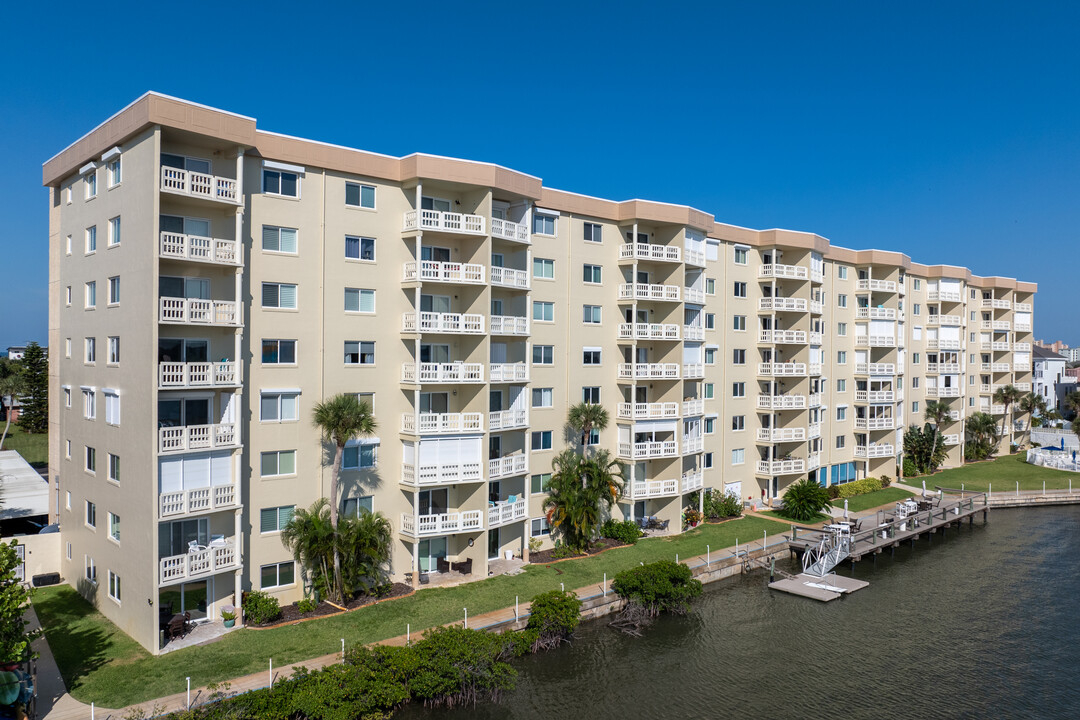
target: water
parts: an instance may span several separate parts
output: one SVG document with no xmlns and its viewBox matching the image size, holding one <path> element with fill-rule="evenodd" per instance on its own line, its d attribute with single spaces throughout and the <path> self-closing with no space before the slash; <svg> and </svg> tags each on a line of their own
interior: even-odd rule
<svg viewBox="0 0 1080 720">
<path fill-rule="evenodd" d="M 822 603 L 767 590 L 763 572 L 712 584 L 688 616 L 662 619 L 635 639 L 610 629 L 604 619 L 582 625 L 572 647 L 520 660 L 517 688 L 498 703 L 453 712 L 409 707 L 398 716 L 410 720 L 548 719 L 552 717 L 631 720 L 661 718 L 891 718 L 1080 718 L 1080 690 L 1074 674 L 1080 666 L 1080 620 L 1073 604 L 1080 595 L 1075 553 L 1080 544 L 1080 505 L 1053 508 L 994 510 L 988 522 L 928 540 L 859 564 L 853 574 L 871 585 L 842 600 Z"/>
</svg>

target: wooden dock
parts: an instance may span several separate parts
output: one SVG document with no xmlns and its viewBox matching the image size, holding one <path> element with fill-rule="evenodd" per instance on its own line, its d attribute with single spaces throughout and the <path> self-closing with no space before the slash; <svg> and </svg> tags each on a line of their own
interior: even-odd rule
<svg viewBox="0 0 1080 720">
<path fill-rule="evenodd" d="M 834 574 L 828 574 L 822 577 L 804 574 L 791 577 L 787 577 L 769 584 L 769 588 L 812 599 L 827 602 L 868 586 L 868 582 Z"/>
</svg>

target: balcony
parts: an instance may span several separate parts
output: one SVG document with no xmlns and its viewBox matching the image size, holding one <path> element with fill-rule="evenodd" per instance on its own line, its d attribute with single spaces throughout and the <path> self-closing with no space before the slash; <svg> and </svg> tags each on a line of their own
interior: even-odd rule
<svg viewBox="0 0 1080 720">
<path fill-rule="evenodd" d="M 943 398 L 950 397 L 960 397 L 962 393 L 962 389 L 959 387 L 926 387 L 925 391 L 926 397 L 939 397 Z"/>
<path fill-rule="evenodd" d="M 1002 362 L 995 362 L 990 364 L 990 368 L 991 372 L 998 373 L 1012 372 L 1013 368 L 1013 364 Z"/>
<path fill-rule="evenodd" d="M 1013 309 L 1018 312 L 1032 312 L 1032 303 L 1014 302 Z"/>
<path fill-rule="evenodd" d="M 759 343 L 782 344 L 806 344 L 807 340 L 807 333 L 804 331 L 790 330 L 761 330 L 759 333 Z"/>
<path fill-rule="evenodd" d="M 424 515 L 414 515 L 410 513 L 402 513 L 400 530 L 402 534 L 414 537 L 426 537 L 465 532 L 475 532 L 483 529 L 483 512 L 478 510 L 460 512 Z"/>
<path fill-rule="evenodd" d="M 772 278 L 785 279 L 806 280 L 809 276 L 808 268 L 802 266 L 798 266 L 779 264 L 767 264 L 759 266 L 759 273 L 758 277 L 762 279 Z"/>
<path fill-rule="evenodd" d="M 238 301 L 222 301 L 192 298 L 159 297 L 159 322 L 165 324 L 210 325 L 236 327 L 241 326 L 241 311 Z"/>
<path fill-rule="evenodd" d="M 402 382 L 408 383 L 484 384 L 484 366 L 480 363 L 471 363 L 455 362 L 453 363 L 404 363 L 402 369 Z"/>
<path fill-rule="evenodd" d="M 664 480 L 655 480 L 635 481 L 629 482 L 630 498 L 636 500 L 652 498 L 671 497 L 679 494 L 679 481 L 676 479 L 668 479 Z"/>
<path fill-rule="evenodd" d="M 683 325 L 683 336 L 685 340 L 692 341 L 697 340 L 699 341 L 704 340 L 705 334 L 704 327 L 700 325 Z"/>
<path fill-rule="evenodd" d="M 163 519 L 171 517 L 223 510 L 234 509 L 239 506 L 240 495 L 237 487 L 232 484 L 189 489 L 184 491 L 164 493 L 159 493 L 159 518 Z"/>
<path fill-rule="evenodd" d="M 665 285 L 641 283 L 624 283 L 619 285 L 618 292 L 619 301 L 632 300 L 650 300 L 680 302 L 682 297 L 681 287 L 674 285 Z"/>
<path fill-rule="evenodd" d="M 1031 352 L 1031 343 L 1027 342 L 1014 342 L 1013 345 L 1013 350 L 1017 352 Z"/>
<path fill-rule="evenodd" d="M 234 205 L 240 204 L 242 200 L 239 195 L 239 186 L 236 180 L 172 167 L 161 166 L 161 190 L 170 193 L 222 202 Z"/>
<path fill-rule="evenodd" d="M 822 271 L 811 268 L 810 273 L 810 278 L 812 282 L 817 283 L 823 283 L 825 278 L 824 272 Z"/>
<path fill-rule="evenodd" d="M 228 361 L 224 362 L 159 362 L 158 389 L 219 388 L 233 388 L 242 385 L 237 362 Z"/>
<path fill-rule="evenodd" d="M 999 320 L 992 320 L 990 321 L 984 320 L 980 322 L 980 328 L 984 330 L 1003 331 L 1007 331 L 1011 329 L 1011 324 L 1009 321 Z"/>
<path fill-rule="evenodd" d="M 228 570 L 235 570 L 241 566 L 241 556 L 234 539 L 214 539 L 209 546 L 180 555 L 159 558 L 159 584 L 164 585 L 186 580 L 209 576 L 216 573 Z"/>
<path fill-rule="evenodd" d="M 673 440 L 632 443 L 621 441 L 618 445 L 618 453 L 620 457 L 637 460 L 642 459 L 674 457 L 679 456 L 678 442 Z"/>
<path fill-rule="evenodd" d="M 991 414 L 996 415 L 1005 415 L 1005 404 L 992 404 L 991 407 Z"/>
<path fill-rule="evenodd" d="M 808 429 L 807 438 L 810 440 L 822 437 L 821 436 L 822 430 L 822 425 L 821 421 L 816 423 L 811 423 L 808 425 Z"/>
<path fill-rule="evenodd" d="M 961 372 L 959 363 L 927 363 L 926 369 L 928 374 L 957 374 Z"/>
<path fill-rule="evenodd" d="M 804 442 L 807 438 L 807 428 L 797 427 L 791 428 L 759 428 L 756 433 L 756 438 L 758 442 L 768 443 L 791 442 Z"/>
<path fill-rule="evenodd" d="M 765 362 L 757 364 L 757 373 L 759 376 L 776 377 L 803 377 L 807 376 L 807 365 L 804 363 L 771 363 Z"/>
<path fill-rule="evenodd" d="M 1015 332 L 1029 332 L 1033 329 L 1030 323 L 1026 323 L 1016 322 L 1014 328 Z"/>
<path fill-rule="evenodd" d="M 757 402 L 758 409 L 784 410 L 801 410 L 807 408 L 807 397 L 804 395 L 758 395 Z"/>
<path fill-rule="evenodd" d="M 679 363 L 619 363 L 618 368 L 618 379 L 680 379 L 680 368 Z"/>
<path fill-rule="evenodd" d="M 819 332 L 810 332 L 808 336 L 810 346 L 811 345 L 821 345 L 823 340 L 823 335 Z"/>
<path fill-rule="evenodd" d="M 800 457 L 795 459 L 779 460 L 761 460 L 757 462 L 756 471 L 757 475 L 774 476 L 783 475 L 800 474 L 806 471 L 806 461 Z"/>
<path fill-rule="evenodd" d="M 191 425 L 185 426 L 163 427 L 159 428 L 159 454 L 175 453 L 193 451 L 215 449 L 231 449 L 240 447 L 239 438 L 234 424 L 227 424 Z"/>
<path fill-rule="evenodd" d="M 519 499 L 512 503 L 508 502 L 499 502 L 489 505 L 487 509 L 487 524 L 489 529 L 502 526 L 523 520 L 528 517 L 527 501 L 524 499 Z"/>
<path fill-rule="evenodd" d="M 861 291 L 876 291 L 894 293 L 897 291 L 897 283 L 893 281 L 870 279 L 858 279 L 856 286 L 856 290 Z"/>
<path fill-rule="evenodd" d="M 490 383 L 515 383 L 528 382 L 530 378 L 529 364 L 524 363 L 493 363 L 489 365 Z"/>
<path fill-rule="evenodd" d="M 421 435 L 434 434 L 463 433 L 480 433 L 484 431 L 482 413 L 422 413 L 418 415 L 411 413 L 402 413 L 401 432 Z"/>
<path fill-rule="evenodd" d="M 855 368 L 856 374 L 883 375 L 896 375 L 896 365 L 893 363 L 856 363 Z"/>
<path fill-rule="evenodd" d="M 704 403 L 703 399 L 699 398 L 698 399 L 686 400 L 682 402 L 682 406 L 681 408 L 683 417 L 691 417 L 704 414 Z"/>
<path fill-rule="evenodd" d="M 402 332 L 411 333 L 464 334 L 473 334 L 480 335 L 485 334 L 484 325 L 484 316 L 479 314 L 444 313 L 426 312 L 407 312 L 402 315 Z"/>
<path fill-rule="evenodd" d="M 1009 351 L 1012 349 L 1012 345 L 1008 342 L 1000 341 L 988 342 L 984 341 L 980 343 L 980 349 L 986 351 L 986 350 L 999 351 Z"/>
<path fill-rule="evenodd" d="M 686 247 L 685 252 L 685 260 L 686 264 L 702 267 L 706 267 L 706 256 L 704 252 Z"/>
<path fill-rule="evenodd" d="M 488 479 L 496 479 L 521 475 L 528 473 L 529 469 L 528 455 L 524 454 L 517 454 L 488 460 Z"/>
<path fill-rule="evenodd" d="M 428 231 L 434 231 L 459 234 L 485 235 L 485 220 L 483 216 L 468 214 L 423 209 L 406 211 L 403 220 L 403 232 Z"/>
<path fill-rule="evenodd" d="M 821 406 L 821 393 L 815 393 L 808 396 L 808 407 L 813 408 Z"/>
<path fill-rule="evenodd" d="M 864 458 L 869 459 L 891 457 L 895 456 L 893 444 L 884 443 L 880 444 L 860 445 L 856 445 L 854 449 L 854 456 L 858 458 Z"/>
<path fill-rule="evenodd" d="M 508 268 L 493 266 L 491 269 L 491 286 L 527 290 L 531 288 L 531 282 L 530 275 L 526 271 Z"/>
<path fill-rule="evenodd" d="M 943 441 L 946 446 L 954 446 L 960 444 L 960 434 L 948 434 L 943 436 Z"/>
<path fill-rule="evenodd" d="M 620 323 L 618 330 L 620 340 L 633 339 L 667 340 L 674 341 L 680 340 L 680 326 L 676 324 L 638 323 Z"/>
<path fill-rule="evenodd" d="M 855 429 L 872 431 L 889 430 L 895 429 L 895 419 L 891 417 L 878 417 L 874 418 L 856 417 L 854 424 Z"/>
<path fill-rule="evenodd" d="M 819 452 L 817 452 L 808 454 L 807 463 L 807 471 L 818 469 L 821 464 L 821 457 Z"/>
<path fill-rule="evenodd" d="M 930 314 L 927 319 L 929 326 L 940 326 L 944 325 L 955 326 L 959 326 L 963 324 L 963 319 L 961 315 L 947 314 Z"/>
<path fill-rule="evenodd" d="M 870 319 L 895 321 L 897 318 L 897 310 L 892 308 L 864 307 L 860 307 L 856 309 L 856 319 Z"/>
<path fill-rule="evenodd" d="M 684 494 L 697 491 L 703 488 L 703 479 L 704 475 L 701 469 L 696 471 L 688 471 L 681 476 L 681 492 Z"/>
<path fill-rule="evenodd" d="M 685 456 L 702 452 L 704 448 L 704 438 L 700 435 L 693 436 L 683 435 L 681 445 L 682 455 Z"/>
<path fill-rule="evenodd" d="M 183 260 L 237 266 L 242 264 L 238 243 L 234 240 L 220 239 L 162 231 L 160 235 L 159 256 L 164 259 Z"/>
<path fill-rule="evenodd" d="M 758 303 L 758 307 L 759 311 L 772 312 L 780 312 L 784 311 L 799 312 L 806 312 L 808 308 L 808 302 L 805 298 L 776 297 L 771 298 L 759 298 Z"/>
<path fill-rule="evenodd" d="M 705 295 L 703 290 L 690 287 L 685 287 L 684 290 L 685 295 L 684 296 L 685 302 L 693 304 L 704 304 L 705 300 Z"/>
<path fill-rule="evenodd" d="M 659 419 L 675 419 L 679 417 L 679 404 L 674 402 L 656 403 L 619 403 L 617 407 L 617 415 L 618 419 L 636 420 Z"/>
<path fill-rule="evenodd" d="M 619 260 L 646 260 L 678 263 L 682 261 L 682 250 L 677 246 L 671 246 L 647 243 L 627 243 L 620 246 Z"/>
<path fill-rule="evenodd" d="M 685 363 L 682 370 L 684 379 L 703 379 L 705 375 L 704 364 L 700 363 Z"/>
<path fill-rule="evenodd" d="M 486 271 L 484 266 L 479 264 L 429 261 L 409 261 L 403 265 L 403 281 L 409 282 L 418 280 L 432 282 L 481 285 L 485 284 Z"/>
<path fill-rule="evenodd" d="M 522 316 L 512 316 L 492 315 L 490 318 L 490 333 L 493 335 L 505 335 L 528 336 L 530 333 L 530 327 L 529 318 Z"/>
<path fill-rule="evenodd" d="M 953 350 L 957 350 L 961 349 L 961 341 L 957 339 L 945 339 L 929 338 L 927 341 L 927 348 L 930 349 Z"/>
<path fill-rule="evenodd" d="M 1002 299 L 990 299 L 984 298 L 981 302 L 981 308 L 988 308 L 1006 310 L 1011 310 L 1013 306 L 1010 301 Z"/>
<path fill-rule="evenodd" d="M 530 243 L 529 233 L 526 225 L 498 218 L 492 218 L 491 225 L 491 233 L 492 237 L 526 244 Z"/>
<path fill-rule="evenodd" d="M 895 396 L 893 391 L 877 391 L 855 390 L 855 401 L 858 403 L 891 403 L 895 402 Z"/>
<path fill-rule="evenodd" d="M 855 343 L 856 347 L 894 347 L 897 345 L 895 336 L 879 335 L 857 335 Z"/>
<path fill-rule="evenodd" d="M 823 314 L 824 308 L 824 304 L 820 301 L 816 301 L 812 300 L 809 304 L 809 310 L 811 314 L 815 314 L 819 315 Z"/>
<path fill-rule="evenodd" d="M 1013 384 L 1017 389 L 1023 392 L 1027 392 L 1031 390 L 1031 383 L 1023 382 L 1018 382 Z"/>
<path fill-rule="evenodd" d="M 529 423 L 528 410 L 521 407 L 521 409 L 512 409 L 500 411 L 492 411 L 488 413 L 488 420 L 489 432 L 497 432 L 515 429 L 527 428 Z"/>
<path fill-rule="evenodd" d="M 405 461 L 402 465 L 401 483 L 408 486 L 415 487 L 437 486 L 471 482 L 480 482 L 484 480 L 482 472 L 482 462 L 478 452 L 474 459 L 447 460 L 439 462 L 425 462 L 418 465 L 413 462 Z"/>
</svg>

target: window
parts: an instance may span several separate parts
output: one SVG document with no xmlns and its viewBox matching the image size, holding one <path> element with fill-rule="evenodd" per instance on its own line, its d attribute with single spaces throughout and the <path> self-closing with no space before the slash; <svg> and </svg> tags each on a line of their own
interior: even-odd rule
<svg viewBox="0 0 1080 720">
<path fill-rule="evenodd" d="M 121 220 L 119 216 L 109 219 L 108 239 L 107 240 L 108 247 L 113 247 L 119 245 L 121 241 Z"/>
<path fill-rule="evenodd" d="M 846 363 L 847 356 L 846 351 L 837 351 L 837 363 L 842 365 Z"/>
<path fill-rule="evenodd" d="M 66 559 L 70 561 L 72 558 L 72 543 L 67 541 L 66 546 Z M 70 503 L 68 508 L 70 510 Z"/>
<path fill-rule="evenodd" d="M 347 365 L 371 365 L 375 364 L 375 341 L 345 341 L 344 362 Z"/>
<path fill-rule="evenodd" d="M 532 388 L 532 408 L 548 408 L 553 407 L 553 388 Z"/>
<path fill-rule="evenodd" d="M 739 297 L 743 298 L 747 297 L 747 283 L 743 282 L 734 282 L 734 297 Z"/>
<path fill-rule="evenodd" d="M 121 157 L 118 156 L 107 163 L 107 179 L 108 187 L 110 188 L 114 187 L 122 182 L 122 166 Z"/>
<path fill-rule="evenodd" d="M 733 329 L 736 331 L 746 331 L 746 316 L 740 315 L 734 315 L 733 318 Z"/>
<path fill-rule="evenodd" d="M 272 339 L 262 339 L 262 364 L 296 364 L 296 340 Z"/>
<path fill-rule="evenodd" d="M 715 313 L 705 313 L 704 321 L 704 325 L 705 329 L 710 330 L 715 329 Z"/>
<path fill-rule="evenodd" d="M 601 350 L 598 348 L 585 348 L 583 351 L 583 365 L 601 365 Z"/>
<path fill-rule="evenodd" d="M 552 431 L 535 431 L 531 433 L 531 450 L 535 451 L 544 450 L 548 450 L 552 448 Z"/>
<path fill-rule="evenodd" d="M 847 336 L 847 323 L 841 322 L 837 324 L 837 336 Z"/>
<path fill-rule="evenodd" d="M 70 205 L 73 201 L 72 185 L 69 185 L 65 188 L 64 193 L 66 204 Z"/>
<path fill-rule="evenodd" d="M 110 453 L 108 455 L 108 479 L 113 482 L 120 483 L 120 456 Z"/>
<path fill-rule="evenodd" d="M 90 281 L 85 283 L 84 302 L 84 307 L 87 309 L 92 309 L 96 307 L 96 281 Z"/>
<path fill-rule="evenodd" d="M 582 402 L 593 404 L 600 404 L 601 392 L 601 388 L 598 386 L 587 386 L 582 388 Z"/>
<path fill-rule="evenodd" d="M 746 349 L 733 349 L 733 364 L 738 365 L 746 365 Z"/>
<path fill-rule="evenodd" d="M 119 516 L 109 511 L 108 516 L 108 530 L 110 539 L 120 542 L 120 521 Z"/>
<path fill-rule="evenodd" d="M 741 415 L 732 417 L 732 431 L 741 431 L 745 429 L 745 416 Z"/>
<path fill-rule="evenodd" d="M 745 448 L 732 449 L 732 465 L 739 465 L 744 464 L 745 460 Z"/>
<path fill-rule="evenodd" d="M 913 281 L 913 289 L 917 291 L 921 289 L 921 280 L 918 278 L 914 278 Z"/>
<path fill-rule="evenodd" d="M 841 308 L 847 308 L 847 294 L 837 294 L 837 306 Z"/>
<path fill-rule="evenodd" d="M 88 500 L 85 503 L 85 524 L 92 528 L 96 528 L 96 504 Z"/>
<path fill-rule="evenodd" d="M 918 413 L 919 411 L 919 402 L 917 401 L 913 401 L 912 404 L 912 413 Z"/>
<path fill-rule="evenodd" d="M 276 170 L 263 168 L 263 194 L 277 195 L 288 197 L 299 197 L 300 188 L 299 177 L 298 173 Z"/>
<path fill-rule="evenodd" d="M 912 377 L 912 389 L 918 389 L 919 387 L 919 377 Z"/>
<path fill-rule="evenodd" d="M 288 228 L 264 225 L 262 229 L 262 250 L 270 252 L 293 254 L 297 254 L 297 230 L 293 228 Z"/>
<path fill-rule="evenodd" d="M 117 391 L 108 389 L 104 390 L 105 402 L 105 420 L 108 425 L 120 425 L 120 397 Z"/>
<path fill-rule="evenodd" d="M 745 382 L 735 382 L 732 386 L 732 397 L 745 397 Z"/>
<path fill-rule="evenodd" d="M 714 365 L 717 348 L 705 348 L 705 365 Z"/>
<path fill-rule="evenodd" d="M 715 388 L 714 383 L 705 383 L 703 389 L 703 399 L 714 399 L 715 395 Z"/>
<path fill-rule="evenodd" d="M 601 306 L 591 305 L 583 305 L 583 322 L 586 324 L 601 324 Z"/>
<path fill-rule="evenodd" d="M 72 290 L 71 286 L 66 286 L 65 297 L 65 305 L 70 308 L 72 301 Z"/>
<path fill-rule="evenodd" d="M 551 473 L 533 474 L 530 479 L 530 489 L 532 494 L 548 493 L 551 477 Z"/>
<path fill-rule="evenodd" d="M 554 260 L 541 258 L 533 258 L 533 278 L 553 279 L 554 275 Z"/>
<path fill-rule="evenodd" d="M 294 584 L 295 580 L 295 570 L 293 561 L 285 561 L 287 562 L 274 563 L 261 566 L 260 571 L 260 587 L 263 589 L 286 586 Z"/>
<path fill-rule="evenodd" d="M 89 556 L 85 556 L 85 578 L 96 585 L 96 566 L 93 559 Z"/>
<path fill-rule="evenodd" d="M 107 303 L 111 306 L 119 305 L 120 299 L 120 279 L 117 275 L 108 279 L 107 296 Z"/>
<path fill-rule="evenodd" d="M 845 446 L 845 436 L 841 435 L 837 435 L 835 439 L 835 445 L 836 449 L 843 449 Z"/>
<path fill-rule="evenodd" d="M 366 209 L 375 209 L 375 201 L 376 189 L 374 186 L 349 182 L 345 183 L 345 204 L 348 206 L 365 208 Z"/>
<path fill-rule="evenodd" d="M 92 337 L 88 337 L 84 339 L 84 362 L 88 364 L 92 364 L 96 362 L 96 338 Z"/>
<path fill-rule="evenodd" d="M 115 601 L 119 604 L 121 600 L 121 583 L 120 578 L 117 574 L 110 570 L 108 573 L 109 586 L 108 587 L 108 594 L 109 598 Z"/>
<path fill-rule="evenodd" d="M 550 527 L 546 517 L 531 520 L 531 536 L 533 537 L 550 536 Z"/>
<path fill-rule="evenodd" d="M 65 357 L 70 359 L 71 355 L 72 347 L 71 338 L 65 338 Z"/>
<path fill-rule="evenodd" d="M 64 408 L 71 408 L 71 391 L 70 387 L 64 387 L 63 390 Z"/>
<path fill-rule="evenodd" d="M 288 523 L 292 518 L 295 509 L 294 505 L 266 508 L 260 509 L 260 533 L 264 533 L 280 532 Z"/>
<path fill-rule="evenodd" d="M 705 293 L 708 295 L 715 295 L 715 288 L 716 280 L 713 278 L 706 278 L 705 285 Z"/>
<path fill-rule="evenodd" d="M 734 248 L 734 263 L 740 265 L 748 265 L 748 250 L 743 248 Z"/>
<path fill-rule="evenodd" d="M 588 242 L 593 242 L 598 243 L 602 242 L 602 226 L 598 224 L 586 222 L 584 225 L 584 240 Z"/>
<path fill-rule="evenodd" d="M 96 226 L 92 226 L 85 229 L 85 253 L 90 254 L 96 252 L 96 248 L 97 244 L 96 239 Z"/>
<path fill-rule="evenodd" d="M 600 265 L 586 264 L 583 267 L 583 281 L 588 284 L 600 284 L 602 276 L 602 269 Z"/>
<path fill-rule="evenodd" d="M 260 399 L 260 420 L 264 422 L 277 422 L 296 421 L 298 417 L 298 393 L 263 393 Z"/>
<path fill-rule="evenodd" d="M 375 238 L 352 236 L 345 236 L 345 257 L 348 259 L 357 259 L 367 261 L 375 261 Z"/>
<path fill-rule="evenodd" d="M 84 389 L 82 390 L 84 401 L 84 418 L 87 419 L 92 420 L 96 418 L 96 392 L 92 389 Z"/>
<path fill-rule="evenodd" d="M 840 266 L 837 271 L 838 275 L 838 279 L 845 280 L 848 278 L 848 268 L 845 266 Z"/>
<path fill-rule="evenodd" d="M 920 304 L 916 303 L 915 302 L 912 306 L 912 312 L 914 316 L 919 316 L 921 313 L 921 309 Z"/>
<path fill-rule="evenodd" d="M 921 359 L 921 355 L 917 352 L 912 352 L 912 365 L 916 365 L 920 364 Z M 972 358 L 972 362 L 974 361 Z"/>
<path fill-rule="evenodd" d="M 296 284 L 266 283 L 262 283 L 262 307 L 266 308 L 289 309 L 297 309 L 297 288 Z"/>
<path fill-rule="evenodd" d="M 591 429 L 589 435 L 585 439 L 584 445 L 598 445 L 600 439 L 599 430 L 594 428 L 595 429 Z"/>
<path fill-rule="evenodd" d="M 535 234 L 550 235 L 552 236 L 556 234 L 556 216 L 537 212 L 533 216 L 533 228 L 532 232 Z"/>
<path fill-rule="evenodd" d="M 352 441 L 344 448 L 342 463 L 342 470 L 353 470 L 368 469 L 377 467 L 378 445 L 371 442 Z"/>
<path fill-rule="evenodd" d="M 71 460 L 71 441 L 66 439 L 65 446 L 65 455 L 66 459 Z M 70 507 L 70 502 L 68 503 L 69 507 Z M 68 494 L 70 497 L 70 492 Z"/>
<path fill-rule="evenodd" d="M 85 199 L 90 199 L 97 196 L 97 183 L 96 168 L 84 176 Z"/>
<path fill-rule="evenodd" d="M 838 379 L 836 386 L 837 392 L 846 392 L 846 379 Z"/>
<path fill-rule="evenodd" d="M 110 336 L 108 339 L 108 350 L 107 363 L 111 365 L 116 365 L 120 363 L 120 340 L 119 336 Z"/>
<path fill-rule="evenodd" d="M 345 288 L 345 312 L 375 313 L 375 290 L 371 289 Z"/>
<path fill-rule="evenodd" d="M 343 499 L 342 515 L 349 517 L 360 517 L 361 512 L 368 513 L 373 513 L 373 496 L 370 495 Z"/>
<path fill-rule="evenodd" d="M 710 469 L 714 467 L 714 452 L 706 452 L 703 456 L 703 469 Z"/>
<path fill-rule="evenodd" d="M 285 451 L 276 451 L 262 452 L 260 460 L 260 477 L 269 477 L 295 474 L 296 470 L 296 450 L 287 450 Z"/>
<path fill-rule="evenodd" d="M 704 434 L 715 434 L 715 418 L 711 417 L 705 417 L 704 420 Z"/>
<path fill-rule="evenodd" d="M 533 301 L 533 321 L 553 322 L 554 310 L 554 302 Z"/>
<path fill-rule="evenodd" d="M 836 421 L 846 421 L 846 414 L 847 406 L 841 406 L 836 408 Z"/>
<path fill-rule="evenodd" d="M 532 361 L 534 365 L 553 365 L 553 345 L 534 345 L 532 349 Z"/>
</svg>

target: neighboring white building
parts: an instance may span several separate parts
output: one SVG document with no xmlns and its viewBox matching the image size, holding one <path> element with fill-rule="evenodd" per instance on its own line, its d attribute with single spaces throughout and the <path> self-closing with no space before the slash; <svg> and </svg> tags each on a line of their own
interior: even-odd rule
<svg viewBox="0 0 1080 720">
<path fill-rule="evenodd" d="M 1080 347 L 1074 347 L 1076 348 L 1071 348 L 1065 351 L 1063 354 L 1069 362 L 1080 362 Z"/>
<path fill-rule="evenodd" d="M 1065 357 L 1046 348 L 1036 346 L 1032 347 L 1034 364 L 1033 373 L 1034 392 L 1044 398 L 1049 408 L 1061 410 L 1058 387 L 1062 380 L 1067 361 Z M 1075 378 L 1068 378 L 1073 381 L 1071 386 L 1075 387 Z"/>
<path fill-rule="evenodd" d="M 7 357 L 11 360 L 21 360 L 25 357 L 26 347 L 24 346 L 12 346 L 7 348 Z"/>
</svg>

